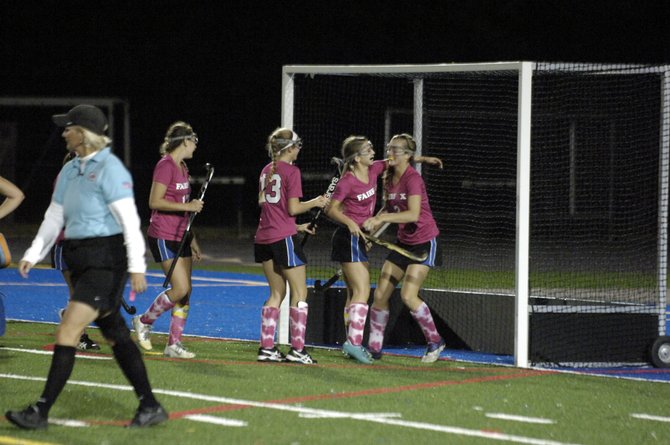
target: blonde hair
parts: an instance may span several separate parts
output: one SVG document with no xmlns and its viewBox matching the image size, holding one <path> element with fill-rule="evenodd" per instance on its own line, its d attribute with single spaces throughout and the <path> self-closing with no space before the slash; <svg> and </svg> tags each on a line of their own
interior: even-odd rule
<svg viewBox="0 0 670 445">
<path fill-rule="evenodd" d="M 184 142 L 185 138 L 196 135 L 190 124 L 182 121 L 177 121 L 169 126 L 159 150 L 161 155 L 164 155 L 173 151 Z"/>
<path fill-rule="evenodd" d="M 276 164 L 280 153 L 284 150 L 294 145 L 299 139 L 296 133 L 290 129 L 283 127 L 277 127 L 268 137 L 266 147 L 269 157 L 271 158 L 272 166 L 270 174 L 266 178 L 264 189 L 269 183 L 269 182 L 276 171 Z"/>
<path fill-rule="evenodd" d="M 342 144 L 341 152 L 344 162 L 343 171 L 353 170 L 356 163 L 355 157 L 359 155 L 362 147 L 367 143 L 369 143 L 368 137 L 357 135 L 351 135 L 344 140 Z"/>
<path fill-rule="evenodd" d="M 75 126 L 82 134 L 83 139 L 82 144 L 86 147 L 97 151 L 102 149 L 111 144 L 111 139 L 104 135 L 100 135 L 93 132 L 83 127 L 79 126 Z"/>
</svg>

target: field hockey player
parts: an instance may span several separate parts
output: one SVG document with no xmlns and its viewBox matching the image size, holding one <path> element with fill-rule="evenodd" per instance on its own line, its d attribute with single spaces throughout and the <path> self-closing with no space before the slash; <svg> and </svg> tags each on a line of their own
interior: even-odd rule
<svg viewBox="0 0 670 445">
<path fill-rule="evenodd" d="M 262 209 L 255 237 L 254 250 L 255 261 L 262 264 L 263 271 L 270 287 L 270 295 L 261 309 L 261 337 L 257 360 L 263 362 L 280 362 L 287 361 L 305 364 L 317 363 L 304 348 L 308 313 L 306 275 L 306 257 L 296 235 L 299 229 L 313 231 L 308 224 L 296 226 L 295 216 L 306 212 L 315 207 L 322 208 L 329 200 L 322 195 L 308 201 L 300 201 L 302 194 L 301 174 L 299 168 L 293 164 L 296 160 L 302 147 L 302 141 L 295 132 L 286 128 L 278 128 L 268 138 L 266 147 L 271 161 L 261 171 L 259 182 L 259 204 Z M 286 356 L 275 347 L 275 336 L 279 313 L 279 308 L 286 294 L 286 281 L 290 285 L 289 327 L 292 347 Z"/>
<path fill-rule="evenodd" d="M 385 211 L 365 221 L 363 227 L 370 232 L 384 223 L 395 223 L 399 225 L 397 234 L 399 246 L 416 254 L 428 252 L 427 258 L 423 261 L 412 260 L 394 251 L 389 253 L 383 265 L 378 284 L 374 293 L 374 300 L 370 313 L 370 330 L 368 348 L 375 360 L 381 358 L 385 329 L 389 319 L 389 300 L 398 282 L 403 281 L 400 293 L 402 300 L 421 329 L 428 345 L 426 351 L 421 360 L 426 363 L 436 362 L 445 346 L 445 342 L 438 332 L 429 308 L 419 296 L 419 291 L 431 268 L 442 264 L 442 254 L 438 239 L 439 231 L 431 211 L 424 181 L 421 176 L 412 166 L 416 147 L 414 139 L 408 134 L 394 135 L 386 147 L 390 166 L 383 176 Z"/>
</svg>

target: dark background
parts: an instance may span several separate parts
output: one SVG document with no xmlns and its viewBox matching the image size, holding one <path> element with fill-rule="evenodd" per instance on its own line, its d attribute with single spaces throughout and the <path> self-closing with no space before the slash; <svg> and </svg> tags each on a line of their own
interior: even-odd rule
<svg viewBox="0 0 670 445">
<path fill-rule="evenodd" d="M 236 195 L 234 205 L 222 200 L 223 206 L 242 205 L 245 223 L 255 224 L 255 185 L 257 173 L 267 160 L 263 147 L 266 136 L 280 124 L 281 66 L 292 64 L 413 64 L 518 60 L 653 63 L 670 63 L 670 2 L 507 1 L 455 0 L 398 2 L 378 1 L 194 1 L 21 1 L 0 1 L 0 96 L 98 96 L 122 98 L 130 102 L 132 157 L 138 203 L 146 202 L 152 167 L 158 159 L 158 146 L 168 125 L 177 119 L 190 122 L 201 138 L 191 169 L 195 174 L 204 161 L 216 166 L 218 175 L 244 175 L 248 185 L 219 192 Z M 48 116 L 35 114 L 32 125 L 22 124 L 19 137 L 32 137 L 31 145 L 16 158 L 15 180 L 33 201 L 16 211 L 16 221 L 39 221 L 48 201 L 49 189 L 33 178 L 37 175 L 53 178 L 64 153 L 63 143 Z M 233 212 L 219 212 L 203 212 L 203 218 L 213 224 L 234 224 Z M 6 113 L 26 114 L 34 111 L 5 110 L 0 118 L 11 119 Z M 147 216 L 146 206 L 139 205 L 143 218 Z"/>
</svg>

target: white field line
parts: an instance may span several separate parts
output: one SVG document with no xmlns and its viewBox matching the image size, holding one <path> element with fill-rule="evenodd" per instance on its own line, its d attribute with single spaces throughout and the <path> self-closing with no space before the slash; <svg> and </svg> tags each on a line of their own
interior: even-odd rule
<svg viewBox="0 0 670 445">
<path fill-rule="evenodd" d="M 41 355 L 53 355 L 53 351 L 38 350 L 32 349 L 24 349 L 5 347 L 0 347 L 0 350 L 4 350 L 8 351 L 28 353 L 32 354 Z M 99 356 L 76 354 L 77 359 L 105 360 L 112 360 L 112 358 L 107 356 Z"/>
<path fill-rule="evenodd" d="M 197 281 L 201 281 L 215 283 L 221 283 L 242 285 L 257 286 L 268 286 L 267 282 L 263 281 L 253 280 L 236 279 L 224 278 L 202 277 L 193 276 L 192 279 L 193 282 Z M 165 277 L 164 274 L 158 273 L 154 273 L 148 272 L 145 276 L 156 277 L 163 279 Z"/>
<path fill-rule="evenodd" d="M 198 282 L 212 283 L 208 286 L 253 286 L 268 287 L 268 283 L 264 281 L 238 279 L 197 277 L 193 276 L 192 280 L 195 286 L 206 286 L 209 284 L 194 283 Z M 26 286 L 49 287 L 64 287 L 67 285 L 63 281 L 57 282 L 36 282 L 29 280 L 23 280 L 25 281 L 4 282 L 0 283 L 4 286 Z M 146 276 L 155 277 L 163 279 L 165 275 L 157 273 L 146 273 Z"/>
<path fill-rule="evenodd" d="M 642 413 L 631 413 L 630 415 L 631 417 L 646 420 L 650 420 L 664 422 L 670 422 L 670 417 L 667 417 L 651 415 Z"/>
<path fill-rule="evenodd" d="M 190 415 L 184 416 L 184 418 L 195 421 L 206 423 L 214 424 L 224 426 L 241 427 L 245 427 L 249 424 L 247 422 L 233 419 L 227 419 L 219 417 L 207 415 L 199 415 Z"/>
<path fill-rule="evenodd" d="M 511 415 L 502 413 L 485 413 L 486 417 L 495 419 L 515 421 L 528 423 L 545 424 L 553 424 L 556 422 L 550 419 L 531 417 L 515 415 Z"/>
<path fill-rule="evenodd" d="M 2 282 L 1 284 L 4 286 L 26 286 L 47 287 L 63 287 L 67 286 L 65 282 L 36 282 L 25 280 L 27 281 L 13 282 Z"/>
<path fill-rule="evenodd" d="M 582 376 L 593 376 L 601 378 L 611 378 L 618 379 L 635 381 L 659 383 L 664 384 L 670 384 L 670 380 L 656 380 L 651 376 L 642 378 L 625 376 L 614 374 L 604 374 L 602 373 L 598 374 L 577 370 L 557 369 L 538 366 L 532 366 L 529 368 L 538 371 L 544 371 L 548 372 L 570 374 Z"/>
<path fill-rule="evenodd" d="M 87 422 L 70 419 L 61 419 L 49 418 L 48 421 L 49 424 L 53 424 L 61 426 L 72 427 L 87 427 L 91 425 Z"/>
<path fill-rule="evenodd" d="M 472 437 L 534 445 L 577 445 L 563 442 L 519 436 L 487 431 L 475 430 L 457 427 L 438 425 L 421 422 L 404 421 L 385 417 L 372 417 L 367 413 L 360 413 L 342 412 L 275 403 L 260 402 L 179 391 L 158 389 L 154 389 L 154 393 L 181 398 L 205 401 L 216 403 L 271 409 L 330 418 L 351 419 L 437 432 Z M 127 385 L 119 385 L 91 382 L 70 380 L 67 384 L 89 387 L 103 388 L 122 391 L 133 391 L 132 387 Z M 0 378 L 34 381 L 46 381 L 44 377 L 37 377 L 0 373 Z"/>
<path fill-rule="evenodd" d="M 399 413 L 367 413 L 363 416 L 367 416 L 371 418 L 400 418 L 403 416 Z M 331 418 L 333 417 L 329 415 L 325 415 L 306 413 L 300 413 L 299 417 L 308 419 Z"/>
</svg>

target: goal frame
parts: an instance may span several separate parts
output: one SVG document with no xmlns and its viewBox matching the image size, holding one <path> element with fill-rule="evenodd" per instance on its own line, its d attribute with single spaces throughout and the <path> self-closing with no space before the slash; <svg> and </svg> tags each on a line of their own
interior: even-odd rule
<svg viewBox="0 0 670 445">
<path fill-rule="evenodd" d="M 529 331 L 530 327 L 529 284 L 530 208 L 532 88 L 533 76 L 537 62 L 527 61 L 468 63 L 413 65 L 286 65 L 282 70 L 281 125 L 292 129 L 294 122 L 294 76 L 299 74 L 306 75 L 346 75 L 389 74 L 404 75 L 457 72 L 514 71 L 518 72 L 517 131 L 516 221 L 515 246 L 515 274 L 514 297 L 515 302 L 514 361 L 516 367 L 529 368 Z M 670 145 L 670 67 L 660 66 L 625 65 L 639 72 L 639 67 L 663 74 L 659 92 L 661 99 L 661 114 L 659 160 L 658 235 L 658 269 L 657 276 L 659 303 L 654 310 L 658 312 L 659 324 L 659 335 L 666 335 L 667 273 L 668 176 Z M 413 133 L 417 142 L 417 153 L 421 154 L 423 129 L 423 79 L 414 79 L 414 95 L 413 104 L 414 112 Z M 286 345 L 289 339 L 288 318 L 289 290 L 287 285 L 287 296 L 282 304 L 278 329 L 278 342 Z M 601 69 L 608 69 L 609 65 L 593 64 Z M 622 65 L 611 65 L 613 69 Z"/>
</svg>

